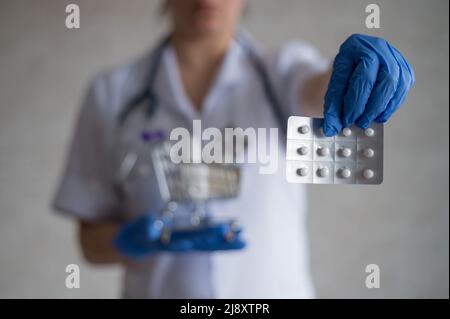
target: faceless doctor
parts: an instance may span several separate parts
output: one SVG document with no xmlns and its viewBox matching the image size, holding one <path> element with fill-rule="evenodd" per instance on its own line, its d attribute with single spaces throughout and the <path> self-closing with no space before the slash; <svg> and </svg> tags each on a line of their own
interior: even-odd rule
<svg viewBox="0 0 450 319">
<path fill-rule="evenodd" d="M 167 0 L 166 5 L 172 21 L 172 29 L 166 45 L 160 46 L 160 58 L 146 99 L 138 100 L 132 113 L 127 111 L 125 123 L 119 120 L 132 100 L 150 86 L 148 77 L 155 51 L 130 64 L 97 76 L 90 86 L 80 113 L 65 171 L 55 199 L 56 209 L 79 219 L 81 248 L 86 259 L 96 264 L 121 263 L 125 266 L 124 297 L 177 298 L 306 298 L 315 296 L 309 274 L 305 220 L 306 200 L 303 186 L 286 183 L 284 175 L 284 150 L 278 150 L 279 168 L 276 174 L 260 175 L 256 166 L 243 164 L 240 197 L 230 201 L 215 201 L 210 203 L 209 210 L 217 219 L 238 215 L 245 232 L 247 245 L 243 250 L 179 253 L 167 252 L 149 255 L 137 260 L 127 257 L 127 247 L 118 250 L 113 244 L 116 235 L 132 222 L 135 227 L 127 235 L 146 240 L 145 232 L 136 234 L 141 229 L 147 229 L 146 212 L 157 211 L 162 205 L 154 176 L 149 174 L 126 181 L 118 188 L 114 181 L 117 154 L 121 154 L 143 126 L 150 130 L 168 132 L 177 127 L 191 128 L 193 120 L 201 119 L 204 127 L 223 128 L 227 126 L 265 128 L 280 127 L 280 114 L 324 117 L 324 132 L 331 137 L 353 123 L 365 129 L 373 122 L 385 122 L 403 102 L 414 81 L 413 70 L 401 53 L 383 39 L 361 35 L 353 35 L 341 46 L 332 66 L 312 47 L 302 42 L 293 42 L 284 46 L 275 54 L 263 54 L 258 62 L 237 39 L 239 19 L 246 4 L 246 0 Z M 156 99 L 158 104 L 149 118 L 147 105 Z"/>
</svg>

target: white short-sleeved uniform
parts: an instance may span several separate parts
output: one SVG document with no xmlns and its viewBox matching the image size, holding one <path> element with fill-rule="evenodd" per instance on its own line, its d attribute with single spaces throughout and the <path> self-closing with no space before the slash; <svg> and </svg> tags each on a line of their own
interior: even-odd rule
<svg viewBox="0 0 450 319">
<path fill-rule="evenodd" d="M 193 119 L 202 119 L 202 128 L 213 127 L 269 128 L 279 126 L 264 94 L 260 79 L 242 48 L 236 41 L 230 48 L 200 113 L 192 106 L 183 89 L 173 49 L 169 46 L 165 49 L 157 75 L 154 89 L 159 99 L 158 109 L 152 118 L 145 120 L 144 106 L 130 114 L 124 125 L 119 127 L 118 117 L 128 100 L 146 86 L 145 80 L 150 59 L 148 55 L 129 65 L 99 75 L 90 86 L 79 116 L 65 171 L 56 195 L 54 204 L 57 210 L 83 220 L 98 221 L 120 218 L 132 218 L 146 212 L 156 212 L 163 206 L 153 173 L 135 177 L 122 184 L 119 192 L 114 183 L 118 158 L 130 147 L 142 128 L 162 130 L 168 134 L 175 127 L 191 128 Z M 270 175 L 260 175 L 258 164 L 242 164 L 240 196 L 236 199 L 211 202 L 208 206 L 210 213 L 217 218 L 236 217 L 243 226 L 247 247 L 239 251 L 176 254 L 160 253 L 143 261 L 127 263 L 124 279 L 124 296 L 134 298 L 307 298 L 314 297 L 308 266 L 307 236 L 305 226 L 306 197 L 303 187 L 287 183 L 285 177 L 285 154 L 281 143 L 278 152 L 278 171 Z M 313 74 L 326 70 L 328 63 L 310 46 L 300 41 L 285 46 L 275 54 L 264 56 L 264 61 L 285 114 L 296 114 L 300 112 L 298 93 L 303 81 Z"/>
</svg>

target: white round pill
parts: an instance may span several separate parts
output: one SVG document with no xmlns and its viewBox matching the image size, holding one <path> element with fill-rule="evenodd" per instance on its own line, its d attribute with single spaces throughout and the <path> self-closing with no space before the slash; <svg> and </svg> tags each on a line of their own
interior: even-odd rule
<svg viewBox="0 0 450 319">
<path fill-rule="evenodd" d="M 297 153 L 300 155 L 306 155 L 308 152 L 308 148 L 305 146 L 303 146 L 297 149 Z"/>
<path fill-rule="evenodd" d="M 343 157 L 350 157 L 352 153 L 352 150 L 350 148 L 346 147 L 345 147 L 341 149 L 341 153 Z"/>
<path fill-rule="evenodd" d="M 363 175 L 365 179 L 370 179 L 374 177 L 374 173 L 373 170 L 369 169 L 365 169 L 363 172 Z"/>
<path fill-rule="evenodd" d="M 351 177 L 351 170 L 346 168 L 345 168 L 341 170 L 341 176 L 346 179 Z"/>
<path fill-rule="evenodd" d="M 350 136 L 352 133 L 351 129 L 349 128 L 344 128 L 342 131 L 342 135 L 346 137 Z"/>
<path fill-rule="evenodd" d="M 375 133 L 374 129 L 370 128 L 367 128 L 364 132 L 366 136 L 370 137 L 374 135 Z"/>
<path fill-rule="evenodd" d="M 308 168 L 304 167 L 297 169 L 297 175 L 301 176 L 305 176 L 308 175 Z"/>
<path fill-rule="evenodd" d="M 326 167 L 322 167 L 324 168 L 319 168 L 317 172 L 318 176 L 321 177 L 327 177 L 329 174 L 329 169 Z"/>
<path fill-rule="evenodd" d="M 327 147 L 319 147 L 317 151 L 319 156 L 328 156 L 330 153 L 330 149 Z"/>
<path fill-rule="evenodd" d="M 298 132 L 302 134 L 306 134 L 309 133 L 309 127 L 307 125 L 303 125 L 298 128 Z"/>
<path fill-rule="evenodd" d="M 374 155 L 374 150 L 370 148 L 366 148 L 363 152 L 363 155 L 367 158 L 372 158 Z"/>
</svg>

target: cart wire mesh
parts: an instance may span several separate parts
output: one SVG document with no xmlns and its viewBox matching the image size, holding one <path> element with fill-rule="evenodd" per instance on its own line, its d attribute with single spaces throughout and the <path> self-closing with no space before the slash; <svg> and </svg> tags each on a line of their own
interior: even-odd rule
<svg viewBox="0 0 450 319">
<path fill-rule="evenodd" d="M 240 180 L 240 169 L 235 165 L 231 164 L 209 163 L 174 163 L 170 157 L 170 151 L 172 143 L 168 141 L 164 141 L 155 145 L 152 149 L 152 161 L 156 175 L 159 189 L 163 200 L 167 202 L 202 202 L 213 199 L 228 198 L 232 198 L 237 196 L 239 192 Z"/>
</svg>

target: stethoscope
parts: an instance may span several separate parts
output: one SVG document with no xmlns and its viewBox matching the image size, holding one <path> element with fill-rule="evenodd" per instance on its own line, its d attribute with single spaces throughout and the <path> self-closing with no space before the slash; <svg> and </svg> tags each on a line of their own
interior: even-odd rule
<svg viewBox="0 0 450 319">
<path fill-rule="evenodd" d="M 145 112 L 147 119 L 151 118 L 155 113 L 159 105 L 159 100 L 157 95 L 154 90 L 157 74 L 162 61 L 162 57 L 165 50 L 170 43 L 171 39 L 171 34 L 161 40 L 154 50 L 151 56 L 147 75 L 144 83 L 146 84 L 142 90 L 129 99 L 120 113 L 118 119 L 120 126 L 125 122 L 130 114 L 139 107 L 142 103 L 146 103 L 146 108 Z M 270 79 L 269 74 L 263 61 L 251 40 L 245 32 L 241 31 L 236 38 L 237 42 L 248 57 L 261 82 L 262 87 L 270 108 L 284 137 L 286 137 L 286 124 L 287 118 L 283 113 L 282 108 Z"/>
</svg>

